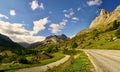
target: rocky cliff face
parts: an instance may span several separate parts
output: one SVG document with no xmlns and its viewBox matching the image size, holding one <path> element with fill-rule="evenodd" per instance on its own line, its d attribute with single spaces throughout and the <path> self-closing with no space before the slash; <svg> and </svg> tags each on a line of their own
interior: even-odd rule
<svg viewBox="0 0 120 72">
<path fill-rule="evenodd" d="M 63 34 L 61 35 L 53 35 L 46 37 L 46 39 L 41 43 L 48 44 L 51 43 L 49 44 L 57 43 L 67 40 L 69 38 L 65 35 Z"/>
<path fill-rule="evenodd" d="M 107 10 L 103 9 L 101 9 L 100 15 L 94 19 L 90 25 L 90 28 L 93 28 L 97 26 L 98 25 L 105 24 L 109 24 L 109 23 L 114 21 L 115 20 L 120 20 L 120 5 L 112 12 L 108 12 Z"/>
</svg>

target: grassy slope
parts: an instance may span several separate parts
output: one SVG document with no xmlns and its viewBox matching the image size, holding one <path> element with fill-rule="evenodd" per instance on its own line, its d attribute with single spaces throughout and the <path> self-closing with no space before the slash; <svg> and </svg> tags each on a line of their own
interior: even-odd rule
<svg viewBox="0 0 120 72">
<path fill-rule="evenodd" d="M 80 56 L 76 59 L 75 60 L 71 59 L 63 64 L 59 66 L 54 68 L 55 69 L 51 69 L 48 71 L 46 72 L 92 72 L 90 71 L 91 65 L 91 64 L 88 58 L 85 54 L 84 52 L 80 51 Z"/>
<path fill-rule="evenodd" d="M 103 33 L 98 36 L 96 40 L 91 40 L 90 42 L 92 43 L 88 45 L 87 44 L 86 48 L 93 49 L 120 49 L 119 45 L 120 43 L 120 39 L 113 40 L 114 37 L 115 39 L 115 35 L 114 35 L 116 30 L 112 31 L 111 31 Z"/>
<path fill-rule="evenodd" d="M 12 64 L 10 63 L 3 65 L 4 64 L 0 65 L 0 71 L 4 71 L 11 72 L 12 71 L 13 72 L 18 69 L 27 68 L 31 67 L 40 66 L 54 62 L 64 57 L 64 55 L 60 52 L 56 53 L 53 54 L 54 58 L 40 61 L 40 63 L 36 64 Z M 31 57 L 32 59 L 31 55 L 30 57 L 25 57 L 30 60 Z"/>
</svg>

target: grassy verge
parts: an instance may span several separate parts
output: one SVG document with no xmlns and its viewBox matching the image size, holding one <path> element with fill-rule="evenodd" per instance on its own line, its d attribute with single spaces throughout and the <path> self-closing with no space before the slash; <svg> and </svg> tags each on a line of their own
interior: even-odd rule
<svg viewBox="0 0 120 72">
<path fill-rule="evenodd" d="M 52 54 L 54 57 L 50 59 L 45 60 L 41 60 L 40 63 L 36 64 L 18 64 L 20 63 L 14 64 L 9 63 L 7 64 L 2 65 L 4 64 L 0 64 L 0 72 L 2 71 L 3 72 L 14 72 L 19 69 L 25 68 L 29 68 L 32 67 L 45 65 L 56 61 L 59 60 L 64 57 L 64 53 L 63 55 L 62 52 L 59 52 Z M 27 59 L 29 60 L 34 56 L 30 56 L 30 58 L 28 55 Z"/>
<path fill-rule="evenodd" d="M 90 71 L 91 67 L 91 64 L 88 58 L 84 52 L 80 51 L 79 55 L 80 53 L 80 56 L 76 59 L 71 58 L 69 61 L 68 61 L 58 67 L 55 67 L 55 68 L 48 71 L 46 72 L 92 72 Z"/>
</svg>

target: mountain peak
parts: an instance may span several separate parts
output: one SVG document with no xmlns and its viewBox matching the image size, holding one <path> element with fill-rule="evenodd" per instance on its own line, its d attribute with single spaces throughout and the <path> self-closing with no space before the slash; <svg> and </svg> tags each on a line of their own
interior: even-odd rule
<svg viewBox="0 0 120 72">
<path fill-rule="evenodd" d="M 105 15 L 109 13 L 107 10 L 103 9 L 101 9 L 100 15 Z"/>
<path fill-rule="evenodd" d="M 59 43 L 59 42 L 67 40 L 68 38 L 66 35 L 62 34 L 60 35 L 51 35 L 47 37 L 46 38 L 46 39 L 42 42 L 46 44 L 49 43 Z"/>
<path fill-rule="evenodd" d="M 120 10 L 120 5 L 118 5 L 115 10 L 115 11 Z"/>
<path fill-rule="evenodd" d="M 90 28 L 94 28 L 98 26 L 98 25 L 102 25 L 109 24 L 109 23 L 119 19 L 120 17 L 120 5 L 118 6 L 117 6 L 115 10 L 112 12 L 108 12 L 107 10 L 103 9 L 101 9 L 100 15 L 93 20 L 90 25 Z"/>
</svg>

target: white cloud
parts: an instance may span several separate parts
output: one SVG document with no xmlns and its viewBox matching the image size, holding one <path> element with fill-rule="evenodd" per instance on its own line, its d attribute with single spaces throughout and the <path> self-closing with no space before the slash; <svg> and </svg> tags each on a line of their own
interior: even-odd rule
<svg viewBox="0 0 120 72">
<path fill-rule="evenodd" d="M 33 32 L 32 30 L 31 35 L 36 34 L 40 31 L 45 29 L 45 25 L 49 22 L 48 17 L 41 19 L 37 21 L 32 22 L 34 23 Z"/>
<path fill-rule="evenodd" d="M 63 10 L 64 13 L 69 12 L 67 10 Z"/>
<path fill-rule="evenodd" d="M 2 21 L 0 21 L 0 33 L 4 34 L 5 35 L 10 37 L 13 41 L 17 42 L 21 42 L 34 43 L 35 42 L 44 40 L 46 38 L 43 36 L 33 36 L 33 35 L 38 33 L 40 31 L 45 29 L 45 25 L 49 22 L 48 18 L 44 18 L 37 21 L 32 22 L 34 23 L 33 31 L 30 31 L 24 28 L 24 24 L 17 23 L 13 23 Z"/>
<path fill-rule="evenodd" d="M 44 6 L 42 2 L 39 7 L 41 8 L 39 9 L 44 9 Z"/>
<path fill-rule="evenodd" d="M 66 10 L 62 11 L 68 13 L 63 15 L 67 18 L 71 18 L 75 13 L 74 14 L 72 7 L 71 9 L 67 10 L 69 11 Z"/>
<path fill-rule="evenodd" d="M 81 9 L 82 8 L 77 8 L 77 11 L 80 11 Z"/>
<path fill-rule="evenodd" d="M 32 3 L 30 3 L 32 10 L 35 10 L 39 8 L 43 10 L 44 8 L 44 4 L 42 3 L 39 5 L 37 0 L 33 0 Z"/>
<path fill-rule="evenodd" d="M 11 35 L 17 35 L 15 34 L 20 35 L 25 35 L 29 34 L 29 31 L 28 31 L 24 28 L 22 24 L 16 23 L 12 24 L 8 22 L 0 21 L 0 33 L 5 33 Z"/>
<path fill-rule="evenodd" d="M 80 19 L 76 17 L 74 17 L 74 15 L 75 13 L 71 7 L 69 10 L 64 10 L 62 11 L 67 14 L 64 14 L 65 17 L 75 21 L 78 21 Z M 78 8 L 77 11 L 78 11 L 82 8 Z M 72 20 L 71 22 L 73 22 Z M 74 21 L 74 23 L 75 23 L 75 22 Z"/>
<path fill-rule="evenodd" d="M 15 10 L 10 10 L 10 14 L 11 16 L 15 16 L 16 14 Z"/>
<path fill-rule="evenodd" d="M 71 16 L 73 16 L 75 13 L 73 11 L 68 14 Z"/>
<path fill-rule="evenodd" d="M 43 41 L 45 38 L 44 36 L 33 36 L 27 35 L 29 36 L 23 35 L 8 35 L 13 41 L 18 42 L 24 42 L 31 43 Z"/>
<path fill-rule="evenodd" d="M 58 24 L 51 24 L 50 27 L 51 32 L 53 33 L 57 33 L 61 31 L 60 29 L 61 29 L 60 25 Z"/>
<path fill-rule="evenodd" d="M 79 19 L 79 18 L 74 16 L 75 14 L 74 10 L 71 8 L 68 10 L 63 10 L 64 14 L 65 12 L 64 16 L 67 18 L 71 19 L 73 21 L 70 21 L 76 23 Z M 81 8 L 78 8 L 77 11 L 81 10 Z"/>
<path fill-rule="evenodd" d="M 102 1 L 100 0 L 89 0 L 87 3 L 89 6 L 98 5 L 98 6 L 102 4 Z"/>
<path fill-rule="evenodd" d="M 63 15 L 67 18 L 71 18 L 71 15 L 67 14 L 65 14 Z"/>
<path fill-rule="evenodd" d="M 64 21 L 60 22 L 60 25 L 65 26 L 68 21 L 69 20 L 62 20 Z"/>
<path fill-rule="evenodd" d="M 39 6 L 39 5 L 37 0 L 33 0 L 31 4 L 32 11 L 33 10 L 34 10 L 40 7 Z"/>
<path fill-rule="evenodd" d="M 80 18 L 74 17 L 73 16 L 72 20 L 78 21 L 79 19 Z"/>
<path fill-rule="evenodd" d="M 8 19 L 8 17 L 6 15 L 0 14 L 0 18 L 3 18 Z"/>
<path fill-rule="evenodd" d="M 58 24 L 54 24 L 54 23 L 50 25 L 50 29 L 48 29 L 52 31 L 51 32 L 55 34 L 61 31 L 64 27 L 68 21 L 69 20 L 64 20 Z"/>
<path fill-rule="evenodd" d="M 75 13 L 72 8 L 68 10 L 63 10 L 64 14 L 65 12 L 64 16 L 67 18 L 71 18 Z"/>
</svg>

